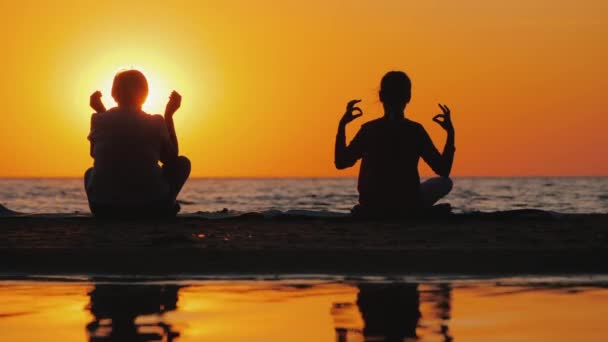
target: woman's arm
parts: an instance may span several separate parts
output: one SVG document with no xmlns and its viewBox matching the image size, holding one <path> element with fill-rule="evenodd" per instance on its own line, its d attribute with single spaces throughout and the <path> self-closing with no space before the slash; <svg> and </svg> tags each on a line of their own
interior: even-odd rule
<svg viewBox="0 0 608 342">
<path fill-rule="evenodd" d="M 450 175 L 453 163 L 455 151 L 455 130 L 451 118 L 451 110 L 445 105 L 438 104 L 444 114 L 438 114 L 432 119 L 437 123 L 448 133 L 442 155 L 438 152 L 427 133 L 424 130 L 422 156 L 426 163 L 432 168 L 434 172 L 443 177 L 449 177 Z"/>
<path fill-rule="evenodd" d="M 352 100 L 347 105 L 346 111 L 339 123 L 338 130 L 336 137 L 334 159 L 335 165 L 337 169 L 344 169 L 353 166 L 360 157 L 360 147 L 362 138 L 361 131 L 360 131 L 348 147 L 346 144 L 346 136 L 345 131 L 346 125 L 363 114 L 361 109 L 354 106 L 362 100 Z M 359 114 L 352 114 L 357 110 Z"/>
</svg>

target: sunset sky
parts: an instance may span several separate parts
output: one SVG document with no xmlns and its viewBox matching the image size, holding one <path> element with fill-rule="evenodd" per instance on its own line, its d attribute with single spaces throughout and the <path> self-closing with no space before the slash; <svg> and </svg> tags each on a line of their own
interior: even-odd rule
<svg viewBox="0 0 608 342">
<path fill-rule="evenodd" d="M 343 172 L 333 169 L 333 146 L 337 123 L 348 100 L 360 97 L 365 114 L 346 130 L 351 138 L 363 122 L 383 115 L 377 96 L 380 78 L 387 70 L 405 70 L 413 80 L 413 98 L 406 115 L 425 126 L 440 150 L 446 135 L 431 119 L 438 112 L 437 101 L 452 107 L 457 149 L 453 174 L 463 176 L 608 175 L 608 2 L 604 0 L 418 1 L 401 0 L 217 1 L 95 1 L 21 1 L 0 1 L 1 76 L 0 177 L 80 177 L 92 164 L 87 139 L 90 115 L 87 98 L 94 90 L 102 90 L 107 107 L 111 105 L 110 87 L 115 71 L 134 66 L 147 74 L 152 90 L 145 110 L 161 114 L 170 91 L 176 88 L 183 96 L 183 106 L 175 117 L 181 152 L 192 159 L 194 177 L 356 176 L 358 167 Z"/>
</svg>

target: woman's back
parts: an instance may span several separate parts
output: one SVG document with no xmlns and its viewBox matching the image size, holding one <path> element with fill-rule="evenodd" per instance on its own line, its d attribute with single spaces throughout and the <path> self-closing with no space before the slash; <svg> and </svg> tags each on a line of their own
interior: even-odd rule
<svg viewBox="0 0 608 342">
<path fill-rule="evenodd" d="M 360 196 L 359 200 L 361 205 L 367 208 L 389 210 L 398 210 L 418 208 L 421 204 L 419 187 L 420 181 L 418 170 L 418 161 L 424 149 L 429 149 L 424 138 L 426 133 L 421 125 L 406 119 L 392 120 L 385 117 L 367 123 L 363 125 L 360 132 L 351 144 L 360 144 L 362 162 L 359 175 L 358 188 Z M 357 139 L 361 139 L 360 143 Z"/>
</svg>

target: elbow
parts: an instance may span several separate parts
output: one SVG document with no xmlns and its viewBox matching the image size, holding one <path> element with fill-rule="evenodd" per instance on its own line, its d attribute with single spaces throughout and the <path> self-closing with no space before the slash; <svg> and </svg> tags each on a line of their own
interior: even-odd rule
<svg viewBox="0 0 608 342">
<path fill-rule="evenodd" d="M 350 165 L 347 161 L 341 160 L 336 160 L 335 159 L 334 164 L 336 168 L 336 169 L 341 170 L 348 168 L 353 165 L 351 163 Z"/>
<path fill-rule="evenodd" d="M 445 178 L 449 178 L 451 172 L 451 168 L 446 166 L 442 166 L 438 168 L 434 168 L 433 171 L 439 176 Z"/>
<path fill-rule="evenodd" d="M 342 170 L 348 168 L 346 167 L 349 167 L 344 164 L 336 161 L 335 163 L 334 163 L 337 170 Z"/>
</svg>

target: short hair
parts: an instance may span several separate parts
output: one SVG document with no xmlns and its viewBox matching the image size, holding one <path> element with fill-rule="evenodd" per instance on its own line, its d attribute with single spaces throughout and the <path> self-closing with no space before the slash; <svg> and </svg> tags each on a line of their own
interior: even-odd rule
<svg viewBox="0 0 608 342">
<path fill-rule="evenodd" d="M 148 95 L 149 88 L 147 80 L 143 73 L 134 69 L 121 71 L 114 76 L 112 88 L 112 96 L 119 105 L 143 105 Z"/>
<path fill-rule="evenodd" d="M 381 81 L 381 85 L 379 95 L 381 101 L 386 104 L 399 104 L 403 105 L 409 103 L 411 99 L 411 81 L 407 74 L 401 71 L 390 71 L 384 75 Z"/>
</svg>

